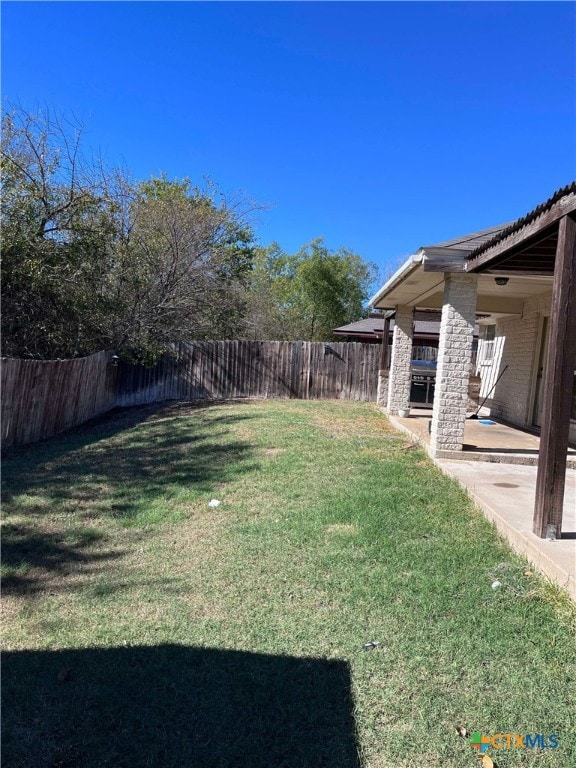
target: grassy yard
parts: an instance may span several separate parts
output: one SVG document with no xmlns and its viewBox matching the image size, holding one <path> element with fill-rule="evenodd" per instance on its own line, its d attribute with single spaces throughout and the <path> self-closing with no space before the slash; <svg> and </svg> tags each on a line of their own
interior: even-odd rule
<svg viewBox="0 0 576 768">
<path fill-rule="evenodd" d="M 176 405 L 125 410 L 60 438 L 11 452 L 4 462 L 3 582 L 4 586 L 3 763 L 14 768 L 202 768 L 207 767 L 412 768 L 480 766 L 479 758 L 456 727 L 483 733 L 557 733 L 558 749 L 489 749 L 496 766 L 576 767 L 576 658 L 573 604 L 510 552 L 456 484 L 443 476 L 416 446 L 390 429 L 385 419 L 369 403 L 272 401 L 198 407 Z"/>
</svg>

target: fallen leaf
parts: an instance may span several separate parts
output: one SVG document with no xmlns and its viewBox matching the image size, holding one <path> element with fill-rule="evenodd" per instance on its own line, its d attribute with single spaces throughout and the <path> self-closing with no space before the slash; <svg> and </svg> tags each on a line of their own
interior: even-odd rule
<svg viewBox="0 0 576 768">
<path fill-rule="evenodd" d="M 533 574 L 534 573 L 530 570 L 526 570 L 524 573 L 525 576 L 527 577 L 531 577 Z"/>
<path fill-rule="evenodd" d="M 468 734 L 468 732 L 466 728 L 462 726 L 457 726 L 456 729 L 457 733 L 462 737 L 466 737 Z"/>
<path fill-rule="evenodd" d="M 494 768 L 494 764 L 492 760 L 488 755 L 484 754 L 481 759 L 482 764 L 483 768 Z"/>
</svg>

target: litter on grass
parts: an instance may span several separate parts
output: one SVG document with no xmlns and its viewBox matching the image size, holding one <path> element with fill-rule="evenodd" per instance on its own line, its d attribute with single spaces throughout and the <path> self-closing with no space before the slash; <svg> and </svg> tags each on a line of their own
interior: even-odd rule
<svg viewBox="0 0 576 768">
<path fill-rule="evenodd" d="M 364 643 L 363 646 L 362 646 L 364 650 L 370 650 L 375 648 L 379 646 L 381 642 L 377 641 L 371 641 Z"/>
<path fill-rule="evenodd" d="M 208 505 L 209 507 L 214 508 L 218 507 L 221 503 L 221 501 L 217 499 L 211 499 Z"/>
<path fill-rule="evenodd" d="M 492 585 L 491 586 L 493 590 L 497 590 L 502 586 L 500 581 L 496 580 L 492 583 Z"/>
</svg>

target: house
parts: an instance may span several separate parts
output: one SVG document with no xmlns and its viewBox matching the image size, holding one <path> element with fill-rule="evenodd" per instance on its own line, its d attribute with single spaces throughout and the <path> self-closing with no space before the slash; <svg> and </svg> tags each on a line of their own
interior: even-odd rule
<svg viewBox="0 0 576 768">
<path fill-rule="evenodd" d="M 437 311 L 418 311 L 414 313 L 413 346 L 413 359 L 423 359 L 436 360 L 439 337 L 441 313 Z M 367 318 L 333 329 L 333 333 L 346 341 L 352 342 L 373 343 L 381 344 L 385 320 L 389 320 L 388 327 L 390 337 L 393 337 L 394 321 L 394 312 L 387 312 L 379 315 L 374 314 Z"/>
<path fill-rule="evenodd" d="M 414 322 L 412 360 L 436 360 L 439 341 L 441 312 L 433 310 L 431 311 L 415 311 L 413 317 Z M 393 311 L 381 314 L 374 314 L 367 318 L 333 329 L 333 334 L 340 337 L 349 342 L 357 341 L 362 343 L 381 344 L 385 320 L 388 319 L 389 340 L 391 344 L 395 324 Z M 475 325 L 474 332 L 473 354 L 476 352 L 479 333 L 479 326 Z"/>
<path fill-rule="evenodd" d="M 435 310 L 427 311 L 416 310 L 413 315 L 413 330 L 411 358 L 412 362 L 412 373 L 410 399 L 410 405 L 418 405 L 424 407 L 431 407 L 433 402 L 440 327 L 441 313 Z M 356 341 L 364 343 L 381 344 L 385 325 L 388 329 L 389 343 L 392 341 L 395 322 L 393 312 L 386 312 L 334 329 L 333 333 L 347 341 Z M 475 364 L 479 328 L 476 324 L 474 331 L 473 360 Z M 478 394 L 472 385 L 470 394 L 472 399 L 477 398 Z"/>
<path fill-rule="evenodd" d="M 420 311 L 414 313 L 412 360 L 436 361 L 439 340 L 440 322 L 440 311 Z M 358 342 L 376 344 L 381 344 L 385 324 L 387 324 L 388 331 L 391 343 L 395 323 L 394 318 L 394 312 L 388 312 L 378 315 L 374 314 L 367 318 L 333 329 L 333 334 L 349 342 Z"/>
<path fill-rule="evenodd" d="M 542 538 L 552 528 L 558 537 L 561 531 L 567 448 L 569 439 L 576 440 L 576 181 L 515 222 L 418 249 L 369 301 L 373 309 L 395 311 L 395 323 L 388 371 L 381 371 L 382 392 L 387 391 L 386 406 L 391 415 L 410 406 L 410 370 L 414 310 L 441 310 L 441 318 L 436 385 L 430 437 L 431 454 L 440 458 L 458 458 L 462 455 L 474 327 L 480 314 L 481 339 L 477 367 L 483 377 L 482 390 L 493 416 L 518 427 L 539 429 L 540 439 L 533 531 Z"/>
</svg>

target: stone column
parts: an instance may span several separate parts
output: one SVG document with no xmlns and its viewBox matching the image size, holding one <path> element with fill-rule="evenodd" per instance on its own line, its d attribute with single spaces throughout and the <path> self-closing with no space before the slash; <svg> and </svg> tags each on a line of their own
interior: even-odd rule
<svg viewBox="0 0 576 768">
<path fill-rule="evenodd" d="M 388 394 L 389 376 L 389 370 L 380 370 L 378 375 L 377 398 L 377 406 L 385 407 L 387 403 Z"/>
<path fill-rule="evenodd" d="M 438 359 L 431 431 L 431 447 L 434 454 L 444 451 L 462 451 L 464 439 L 464 430 L 468 400 L 468 390 L 477 299 L 477 275 L 461 273 L 446 273 L 438 355 Z"/>
<path fill-rule="evenodd" d="M 413 340 L 413 308 L 405 305 L 399 305 L 396 310 L 394 319 L 395 319 L 388 387 L 387 409 L 389 414 L 398 415 L 398 409 L 408 409 L 410 405 L 411 373 L 412 346 Z"/>
</svg>

